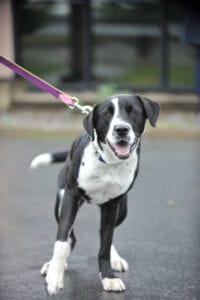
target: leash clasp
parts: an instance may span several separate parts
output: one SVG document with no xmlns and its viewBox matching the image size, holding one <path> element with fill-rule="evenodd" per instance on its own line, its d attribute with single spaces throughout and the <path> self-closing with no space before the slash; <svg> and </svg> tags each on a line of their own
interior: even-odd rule
<svg viewBox="0 0 200 300">
<path fill-rule="evenodd" d="M 69 108 L 73 110 L 73 109 L 77 108 L 84 114 L 88 114 L 93 109 L 92 106 L 87 105 L 83 105 L 85 106 L 79 104 L 79 99 L 76 97 L 71 97 L 72 101 L 73 99 L 73 104 L 68 106 L 70 107 Z"/>
</svg>

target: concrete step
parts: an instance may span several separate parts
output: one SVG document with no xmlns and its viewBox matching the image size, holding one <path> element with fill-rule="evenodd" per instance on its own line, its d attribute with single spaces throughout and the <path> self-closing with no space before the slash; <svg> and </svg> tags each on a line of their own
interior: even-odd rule
<svg viewBox="0 0 200 300">
<path fill-rule="evenodd" d="M 196 94 L 192 93 L 165 93 L 147 92 L 137 93 L 140 95 L 156 101 L 161 104 L 162 111 L 167 112 L 173 111 L 196 112 L 198 111 L 199 104 L 198 102 L 199 100 Z M 39 109 L 61 109 L 66 106 L 62 102 L 50 95 L 46 93 L 40 92 L 18 92 L 13 95 L 11 105 L 13 109 L 25 109 L 29 108 L 38 110 Z M 67 91 L 66 93 L 73 96 L 77 97 L 79 99 L 81 104 L 94 105 L 98 102 L 99 97 L 96 92 L 92 91 L 85 91 L 81 92 L 73 91 Z"/>
</svg>

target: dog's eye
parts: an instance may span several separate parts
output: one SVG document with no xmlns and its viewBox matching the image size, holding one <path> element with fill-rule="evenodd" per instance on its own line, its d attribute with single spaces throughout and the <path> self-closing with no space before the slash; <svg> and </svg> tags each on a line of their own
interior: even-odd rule
<svg viewBox="0 0 200 300">
<path fill-rule="evenodd" d="M 130 117 L 134 118 L 136 114 L 135 115 L 135 111 L 131 110 L 129 113 Z"/>
<path fill-rule="evenodd" d="M 110 111 L 106 111 L 105 113 L 104 111 L 104 115 L 107 119 L 108 118 L 112 117 L 112 113 Z"/>
<path fill-rule="evenodd" d="M 127 106 L 126 110 L 128 114 L 131 118 L 134 118 L 136 114 L 135 115 L 135 111 L 134 111 L 132 106 L 130 105 L 128 106 Z"/>
</svg>

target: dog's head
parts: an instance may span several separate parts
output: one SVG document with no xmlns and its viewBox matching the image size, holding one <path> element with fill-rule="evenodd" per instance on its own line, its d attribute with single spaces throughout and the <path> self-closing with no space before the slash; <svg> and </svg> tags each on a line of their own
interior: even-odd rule
<svg viewBox="0 0 200 300">
<path fill-rule="evenodd" d="M 92 111 L 87 116 L 84 120 L 84 127 L 90 136 L 92 140 L 97 146 L 101 155 L 108 159 L 105 161 L 116 161 L 128 159 L 133 151 L 137 146 L 145 127 L 146 118 L 148 119 L 151 125 L 155 127 L 159 112 L 159 104 L 146 98 L 137 95 L 125 94 L 118 95 L 109 97 L 104 101 L 96 105 Z"/>
</svg>

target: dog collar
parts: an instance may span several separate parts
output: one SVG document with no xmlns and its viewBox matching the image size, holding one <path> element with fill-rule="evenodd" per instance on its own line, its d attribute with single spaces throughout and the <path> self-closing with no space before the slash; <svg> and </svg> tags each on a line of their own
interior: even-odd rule
<svg viewBox="0 0 200 300">
<path fill-rule="evenodd" d="M 101 154 L 99 154 L 98 159 L 100 162 L 105 163 L 106 163 L 104 159 L 102 158 Z"/>
</svg>

